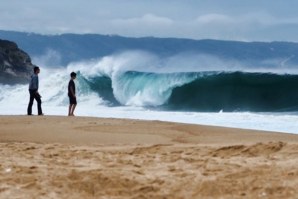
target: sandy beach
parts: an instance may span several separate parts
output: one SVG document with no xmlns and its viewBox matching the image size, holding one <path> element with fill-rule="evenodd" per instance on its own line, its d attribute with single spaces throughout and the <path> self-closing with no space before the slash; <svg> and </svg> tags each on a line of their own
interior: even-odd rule
<svg viewBox="0 0 298 199">
<path fill-rule="evenodd" d="M 95 198 L 122 199 L 130 198 L 139 199 L 148 198 L 153 199 L 228 198 L 298 198 L 298 135 L 290 134 L 217 127 L 173 123 L 167 122 L 101 118 L 50 116 L 0 116 L 0 198 Z"/>
</svg>

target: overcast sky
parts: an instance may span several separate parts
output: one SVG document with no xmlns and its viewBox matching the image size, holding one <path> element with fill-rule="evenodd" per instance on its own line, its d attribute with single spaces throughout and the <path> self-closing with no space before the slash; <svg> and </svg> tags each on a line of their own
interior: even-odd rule
<svg viewBox="0 0 298 199">
<path fill-rule="evenodd" d="M 0 9 L 0 30 L 11 30 L 49 34 L 74 33 L 84 33 L 115 34 L 124 36 L 135 37 L 151 36 L 158 37 L 171 37 L 201 39 L 215 39 L 249 41 L 293 41 L 298 42 L 298 1 L 292 0 L 50 0 L 46 1 L 40 0 L 1 0 Z"/>
</svg>

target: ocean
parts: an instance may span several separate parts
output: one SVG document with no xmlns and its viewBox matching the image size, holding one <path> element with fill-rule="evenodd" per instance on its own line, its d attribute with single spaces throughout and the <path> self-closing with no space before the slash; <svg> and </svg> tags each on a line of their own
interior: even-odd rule
<svg viewBox="0 0 298 199">
<path fill-rule="evenodd" d="M 78 105 L 75 114 L 81 116 L 116 118 L 124 118 L 167 121 L 196 124 L 274 131 L 298 134 L 298 75 L 294 73 L 287 73 L 286 70 L 252 68 L 240 68 L 229 70 L 225 67 L 209 68 L 184 67 L 177 64 L 172 68 L 168 62 L 165 64 L 144 56 L 140 58 L 138 54 L 128 54 L 119 56 L 108 56 L 95 60 L 73 63 L 66 66 L 43 66 L 39 64 L 41 68 L 40 79 L 40 93 L 42 97 L 43 112 L 47 115 L 68 115 L 68 105 L 67 88 L 70 71 L 78 72 L 76 81 Z M 29 98 L 28 85 L 7 85 L 1 84 L 0 89 L 0 115 L 25 115 Z M 33 108 L 33 114 L 36 113 L 36 101 Z"/>
</svg>

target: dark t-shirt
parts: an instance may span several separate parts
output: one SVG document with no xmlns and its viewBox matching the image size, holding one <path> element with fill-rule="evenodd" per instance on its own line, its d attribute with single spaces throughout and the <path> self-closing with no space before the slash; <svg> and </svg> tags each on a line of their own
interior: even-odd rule
<svg viewBox="0 0 298 199">
<path fill-rule="evenodd" d="M 72 88 L 74 95 L 75 93 L 75 84 L 73 80 L 72 79 L 69 81 L 68 88 L 68 96 L 73 97 L 75 97 L 72 95 L 71 88 Z"/>
</svg>

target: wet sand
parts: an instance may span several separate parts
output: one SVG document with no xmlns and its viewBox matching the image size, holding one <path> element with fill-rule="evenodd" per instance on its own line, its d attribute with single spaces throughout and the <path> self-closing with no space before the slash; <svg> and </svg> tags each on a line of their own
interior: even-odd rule
<svg viewBox="0 0 298 199">
<path fill-rule="evenodd" d="M 228 128 L 184 124 L 154 121 L 76 117 L 48 116 L 0 116 L 0 198 L 137 198 L 167 198 L 171 199 L 182 198 L 298 198 L 298 135 Z"/>
</svg>

